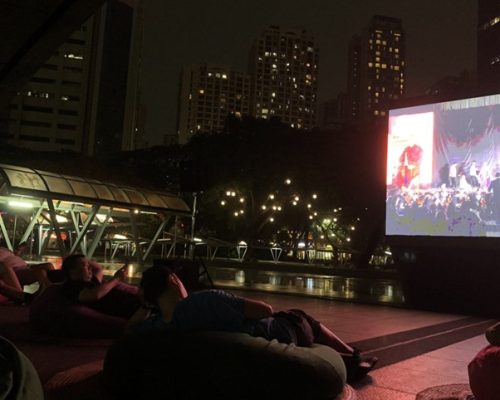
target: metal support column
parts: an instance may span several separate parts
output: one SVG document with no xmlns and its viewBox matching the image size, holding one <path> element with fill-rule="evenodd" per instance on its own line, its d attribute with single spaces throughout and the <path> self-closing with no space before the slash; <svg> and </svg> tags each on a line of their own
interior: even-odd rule
<svg viewBox="0 0 500 400">
<path fill-rule="evenodd" d="M 145 262 L 150 253 L 166 226 L 170 218 L 164 217 L 164 218 L 151 241 L 151 242 L 147 249 L 142 257 L 142 261 Z"/>
<path fill-rule="evenodd" d="M 47 198 L 47 200 L 49 211 L 50 217 L 56 236 L 57 242 L 61 257 L 65 257 L 65 249 L 64 244 L 61 237 L 61 233 L 58 222 L 57 221 L 55 209 L 53 202 L 51 198 Z"/>
<path fill-rule="evenodd" d="M 10 240 L 7 230 L 0 212 L 0 228 L 7 247 L 10 251 L 13 251 L 13 247 Z"/>
<path fill-rule="evenodd" d="M 77 233 L 77 237 L 73 244 L 73 245 L 70 250 L 71 255 L 72 254 L 80 244 L 84 235 L 86 235 L 87 232 L 92 223 L 100 208 L 99 204 L 92 206 L 92 210 L 88 216 L 88 217 L 83 226 L 81 231 Z"/>
<path fill-rule="evenodd" d="M 89 249 L 88 248 L 87 257 L 91 258 L 93 255 L 104 232 L 106 228 L 112 212 L 112 208 L 109 208 L 108 212 L 103 222 L 98 227 L 95 234 Z"/>
</svg>

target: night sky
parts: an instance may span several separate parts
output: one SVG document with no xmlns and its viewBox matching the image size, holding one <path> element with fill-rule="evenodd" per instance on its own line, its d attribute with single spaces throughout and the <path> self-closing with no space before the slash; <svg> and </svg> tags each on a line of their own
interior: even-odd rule
<svg viewBox="0 0 500 400">
<path fill-rule="evenodd" d="M 205 62 L 230 66 L 246 72 L 248 51 L 261 29 L 269 25 L 294 28 L 304 28 L 314 34 L 320 53 L 319 102 L 335 97 L 339 91 L 346 90 L 347 70 L 347 50 L 350 37 L 361 32 L 374 14 L 401 18 L 406 35 L 407 96 L 422 95 L 426 88 L 444 76 L 458 74 L 465 69 L 474 70 L 476 59 L 477 0 L 310 0 L 306 1 L 290 0 L 189 0 L 177 1 L 145 0 L 142 75 L 141 84 L 142 100 L 146 108 L 146 130 L 150 145 L 160 144 L 164 134 L 175 132 L 179 76 L 182 66 Z"/>
</svg>

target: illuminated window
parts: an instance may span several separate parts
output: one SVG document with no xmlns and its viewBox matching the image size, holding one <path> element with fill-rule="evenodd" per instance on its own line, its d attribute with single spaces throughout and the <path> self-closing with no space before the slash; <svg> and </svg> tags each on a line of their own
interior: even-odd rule
<svg viewBox="0 0 500 400">
<path fill-rule="evenodd" d="M 199 94 L 204 94 L 204 89 L 199 89 Z"/>
<path fill-rule="evenodd" d="M 227 75 L 226 74 L 222 74 L 222 78 L 225 79 L 227 79 Z"/>
</svg>

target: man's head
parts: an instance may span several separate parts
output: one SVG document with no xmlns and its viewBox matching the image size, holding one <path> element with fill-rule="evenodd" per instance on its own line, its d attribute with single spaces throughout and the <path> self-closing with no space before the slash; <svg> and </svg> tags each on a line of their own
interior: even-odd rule
<svg viewBox="0 0 500 400">
<path fill-rule="evenodd" d="M 161 297 L 170 296 L 172 299 L 179 300 L 187 297 L 187 292 L 179 278 L 173 273 L 171 269 L 164 265 L 156 265 L 143 272 L 140 285 L 143 292 L 144 299 L 149 303 L 153 305 L 159 305 L 159 301 Z"/>
<path fill-rule="evenodd" d="M 86 258 L 83 254 L 73 254 L 66 257 L 63 261 L 61 269 L 66 275 L 67 279 L 77 281 L 90 281 L 93 275 L 91 266 Z"/>
</svg>

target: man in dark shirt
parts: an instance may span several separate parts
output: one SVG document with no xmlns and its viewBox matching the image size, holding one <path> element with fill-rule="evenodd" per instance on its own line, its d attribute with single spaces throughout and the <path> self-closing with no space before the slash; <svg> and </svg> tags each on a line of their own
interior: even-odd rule
<svg viewBox="0 0 500 400">
<path fill-rule="evenodd" d="M 143 273 L 141 284 L 145 301 L 158 308 L 158 313 L 149 314 L 146 309 L 139 309 L 130 320 L 130 328 L 142 331 L 152 329 L 173 329 L 189 331 L 217 330 L 248 333 L 253 336 L 263 337 L 269 340 L 275 339 L 284 343 L 294 343 L 300 346 L 309 347 L 314 343 L 323 344 L 332 348 L 341 354 L 347 367 L 349 381 L 357 380 L 368 373 L 378 360 L 374 357 L 362 358 L 358 350 L 353 348 L 344 342 L 325 326 L 301 310 L 296 309 L 274 313 L 272 306 L 262 301 L 244 298 L 219 290 L 210 290 L 198 292 L 189 295 L 177 275 L 165 266 L 154 266 Z"/>
<path fill-rule="evenodd" d="M 104 313 L 125 318 L 129 318 L 135 311 L 139 304 L 139 300 L 137 296 L 138 289 L 134 286 L 128 285 L 122 282 L 126 276 L 126 265 L 116 271 L 111 280 L 104 281 L 103 276 L 103 271 L 102 266 L 95 262 L 88 260 L 83 254 L 74 254 L 65 258 L 62 264 L 62 270 L 66 276 L 66 280 L 62 286 L 62 290 L 65 296 L 76 302 L 87 304 L 88 306 Z"/>
</svg>

